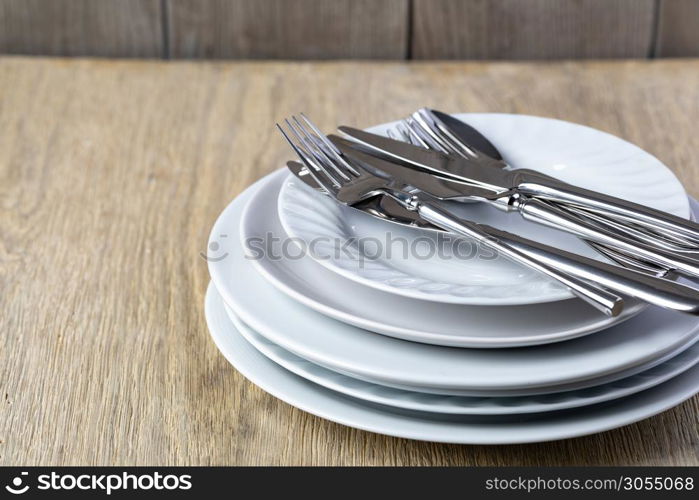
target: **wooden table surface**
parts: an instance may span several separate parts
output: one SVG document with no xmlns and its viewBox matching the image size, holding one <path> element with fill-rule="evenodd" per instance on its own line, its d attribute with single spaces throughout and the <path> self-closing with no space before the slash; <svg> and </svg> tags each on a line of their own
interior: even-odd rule
<svg viewBox="0 0 699 500">
<path fill-rule="evenodd" d="M 209 278 L 203 258 L 210 226 L 227 203 L 253 181 L 281 166 L 289 154 L 273 127 L 274 121 L 302 110 L 328 130 L 339 122 L 361 126 L 396 119 L 423 105 L 456 111 L 525 113 L 560 118 L 589 125 L 616 134 L 653 153 L 673 169 L 693 196 L 699 195 L 699 61 L 547 63 L 188 63 L 2 58 L 0 66 L 0 465 L 150 465 L 271 464 L 414 465 L 699 464 L 699 397 L 643 422 L 589 437 L 540 444 L 509 446 L 454 446 L 397 439 L 352 429 L 306 414 L 264 393 L 237 373 L 219 353 L 208 335 L 202 307 Z"/>
</svg>

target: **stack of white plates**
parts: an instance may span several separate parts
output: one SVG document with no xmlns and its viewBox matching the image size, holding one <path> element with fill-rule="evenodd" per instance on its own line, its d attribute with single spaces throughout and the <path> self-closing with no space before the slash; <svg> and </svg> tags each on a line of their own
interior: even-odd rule
<svg viewBox="0 0 699 500">
<path fill-rule="evenodd" d="M 213 340 L 227 359 L 245 376 L 271 394 L 303 410 L 349 426 L 395 436 L 443 442 L 492 444 L 543 441 L 589 434 L 635 422 L 679 404 L 699 391 L 699 321 L 694 317 L 630 302 L 621 316 L 610 319 L 569 294 L 567 290 L 528 270 L 473 246 L 418 229 L 401 227 L 339 205 L 298 182 L 282 168 L 249 187 L 222 212 L 211 233 L 207 255 L 212 282 L 206 296 L 206 315 Z M 589 128 L 555 120 L 516 115 L 470 114 L 458 116 L 488 136 L 510 164 L 542 171 L 575 184 L 639 202 L 688 218 L 699 205 L 690 201 L 674 175 L 655 158 L 623 140 Z M 574 237 L 474 203 L 452 206 L 467 217 L 562 248 L 602 259 L 585 244 Z M 389 124 L 372 129 L 384 133 Z"/>
</svg>

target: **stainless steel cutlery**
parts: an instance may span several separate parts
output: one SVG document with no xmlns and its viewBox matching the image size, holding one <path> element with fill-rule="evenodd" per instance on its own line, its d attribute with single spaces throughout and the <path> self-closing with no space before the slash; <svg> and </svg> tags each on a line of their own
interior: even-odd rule
<svg viewBox="0 0 699 500">
<path fill-rule="evenodd" d="M 289 169 L 306 184 L 320 189 L 340 202 L 353 206 L 373 215 L 394 222 L 422 227 L 437 227 L 481 241 L 513 259 L 537 270 L 563 283 L 580 296 L 608 314 L 619 313 L 622 301 L 615 293 L 628 294 L 659 306 L 695 314 L 699 314 L 699 293 L 692 288 L 644 273 L 661 274 L 663 270 L 650 264 L 636 271 L 604 263 L 550 247 L 500 230 L 460 219 L 416 192 L 414 188 L 446 199 L 462 196 L 464 182 L 409 169 L 358 150 L 348 141 L 336 136 L 325 137 L 308 121 L 304 123 L 294 118 L 291 122 L 286 120 L 287 130 L 280 129 L 304 164 L 289 162 Z M 450 161 L 443 154 L 439 161 Z M 485 191 L 494 191 L 486 186 Z"/>
<path fill-rule="evenodd" d="M 279 129 L 307 168 L 310 176 L 331 196 L 339 202 L 350 206 L 368 199 L 378 197 L 388 197 L 396 201 L 407 210 L 413 211 L 429 222 L 448 231 L 471 238 L 497 251 L 511 259 L 536 270 L 562 283 L 580 297 L 607 314 L 613 316 L 619 315 L 623 308 L 623 298 L 598 286 L 580 279 L 523 253 L 507 244 L 494 239 L 477 224 L 460 219 L 434 204 L 427 202 L 404 190 L 406 184 L 399 179 L 375 173 L 346 158 L 327 138 L 314 132 L 309 132 L 299 120 L 293 118 L 293 123 L 286 119 L 287 131 L 280 127 Z M 306 123 L 311 129 L 318 130 L 310 123 Z"/>
</svg>

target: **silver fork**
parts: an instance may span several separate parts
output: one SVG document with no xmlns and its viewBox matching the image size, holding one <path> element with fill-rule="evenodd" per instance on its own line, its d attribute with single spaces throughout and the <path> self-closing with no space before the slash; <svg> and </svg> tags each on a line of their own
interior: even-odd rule
<svg viewBox="0 0 699 500">
<path fill-rule="evenodd" d="M 277 123 L 278 128 L 317 183 L 339 202 L 350 206 L 374 197 L 390 197 L 406 209 L 417 212 L 419 216 L 437 226 L 454 233 L 471 238 L 482 244 L 519 263 L 529 267 L 561 283 L 568 288 L 576 295 L 609 316 L 617 316 L 622 311 L 624 302 L 621 297 L 601 287 L 578 278 L 535 259 L 505 243 L 494 238 L 474 223 L 460 219 L 437 205 L 425 202 L 418 196 L 406 191 L 388 176 L 380 176 L 351 161 L 336 148 L 303 114 L 303 122 L 294 116 L 289 120 L 285 120 L 287 131 Z"/>
</svg>

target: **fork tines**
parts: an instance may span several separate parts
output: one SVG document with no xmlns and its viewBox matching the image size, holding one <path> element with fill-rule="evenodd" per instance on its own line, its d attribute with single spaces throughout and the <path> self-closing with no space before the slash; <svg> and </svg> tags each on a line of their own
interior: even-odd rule
<svg viewBox="0 0 699 500">
<path fill-rule="evenodd" d="M 278 123 L 277 127 L 316 181 L 326 190 L 332 192 L 351 179 L 350 175 L 359 175 L 359 171 L 345 159 L 340 151 L 327 138 L 302 112 L 300 121 L 296 116 L 283 120 L 287 130 Z"/>
</svg>

